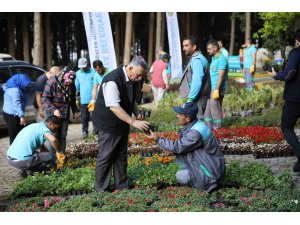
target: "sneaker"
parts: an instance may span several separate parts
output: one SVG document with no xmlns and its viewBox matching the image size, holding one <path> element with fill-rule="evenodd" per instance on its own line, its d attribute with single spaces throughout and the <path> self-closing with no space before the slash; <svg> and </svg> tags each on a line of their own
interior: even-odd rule
<svg viewBox="0 0 300 225">
<path fill-rule="evenodd" d="M 300 172 L 300 162 L 299 162 L 295 163 L 295 164 L 293 168 L 293 172 Z"/>
<path fill-rule="evenodd" d="M 19 172 L 19 176 L 22 178 L 24 178 L 28 177 L 27 171 L 23 169 L 22 168 Z"/>
<path fill-rule="evenodd" d="M 88 137 L 88 133 L 87 132 L 83 132 L 82 137 L 83 135 L 83 139 L 86 139 Z"/>
</svg>

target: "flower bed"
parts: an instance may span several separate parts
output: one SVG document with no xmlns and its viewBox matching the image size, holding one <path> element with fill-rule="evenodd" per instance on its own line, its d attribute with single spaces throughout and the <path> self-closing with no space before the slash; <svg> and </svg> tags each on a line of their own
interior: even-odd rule
<svg viewBox="0 0 300 225">
<path fill-rule="evenodd" d="M 281 130 L 277 127 L 250 126 L 252 127 L 222 128 L 214 131 L 214 133 L 218 139 L 224 154 L 254 154 L 255 158 L 271 157 L 292 156 L 293 154 L 292 150 L 284 139 Z M 144 157 L 150 157 L 154 154 L 160 154 L 166 156 L 174 155 L 171 151 L 166 151 L 159 147 L 157 145 L 153 140 L 149 139 L 142 133 L 133 132 L 129 134 L 128 149 L 128 153 L 133 155 L 140 154 Z M 80 142 L 76 144 L 68 145 L 67 150 L 67 154 L 70 158 L 75 156 L 81 158 L 88 157 L 95 157 L 98 153 L 98 143 L 93 141 L 91 142 Z M 174 140 L 178 139 L 178 132 L 168 131 L 170 132 L 162 132 L 158 133 L 159 136 Z"/>
<path fill-rule="evenodd" d="M 163 173 L 167 175 L 175 177 L 175 169 L 168 166 L 174 165 L 172 163 L 162 164 L 159 160 L 159 156 L 154 156 L 155 160 L 148 165 L 146 160 L 140 160 L 137 156 L 130 159 L 128 175 L 135 183 L 132 189 L 124 190 L 116 190 L 112 192 L 106 192 L 96 193 L 92 190 L 86 189 L 84 190 L 89 193 L 84 194 L 76 192 L 77 195 L 70 195 L 56 196 L 57 192 L 51 192 L 56 181 L 51 181 L 51 185 L 45 182 L 44 190 L 43 194 L 38 197 L 16 198 L 10 200 L 4 209 L 5 211 L 14 212 L 105 212 L 208 212 L 213 211 L 217 212 L 228 211 L 235 212 L 256 211 L 260 212 L 273 211 L 292 211 L 299 212 L 300 208 L 298 204 L 298 199 L 300 199 L 300 192 L 295 190 L 291 191 L 291 176 L 285 172 L 279 176 L 274 176 L 266 166 L 255 163 L 249 163 L 242 167 L 238 162 L 234 162 L 229 165 L 227 169 L 227 173 L 221 189 L 210 194 L 190 187 L 179 186 L 173 181 L 164 179 L 164 185 L 153 178 Z M 18 193 L 24 193 L 42 183 L 42 177 L 51 177 L 55 172 L 49 175 L 36 174 L 27 178 L 19 183 L 16 188 L 23 187 L 22 192 L 20 188 Z M 169 165 L 152 176 L 150 171 L 147 177 L 152 179 L 145 181 L 144 186 L 136 184 L 138 180 L 134 178 L 132 172 L 139 173 L 147 168 L 151 171 L 155 171 L 158 164 L 165 165 Z M 66 179 L 69 172 L 65 171 L 60 174 L 64 182 L 59 185 L 67 186 L 71 181 Z M 88 175 L 81 172 L 79 178 L 85 180 Z M 94 177 L 88 177 L 89 183 L 93 185 Z M 145 178 L 140 173 L 137 177 L 141 180 Z M 27 185 L 31 182 L 31 186 Z"/>
</svg>

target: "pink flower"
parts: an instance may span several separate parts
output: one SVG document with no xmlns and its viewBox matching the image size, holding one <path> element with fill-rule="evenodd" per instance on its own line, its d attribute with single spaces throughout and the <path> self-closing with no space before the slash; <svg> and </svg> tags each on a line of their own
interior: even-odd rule
<svg viewBox="0 0 300 225">
<path fill-rule="evenodd" d="M 44 199 L 44 206 L 46 207 L 50 207 L 50 202 L 46 199 Z"/>
<path fill-rule="evenodd" d="M 218 205 L 220 204 L 216 203 L 212 206 L 217 207 L 218 207 Z"/>
<path fill-rule="evenodd" d="M 241 202 L 242 201 L 246 201 L 247 199 L 243 197 L 240 197 Z"/>
</svg>

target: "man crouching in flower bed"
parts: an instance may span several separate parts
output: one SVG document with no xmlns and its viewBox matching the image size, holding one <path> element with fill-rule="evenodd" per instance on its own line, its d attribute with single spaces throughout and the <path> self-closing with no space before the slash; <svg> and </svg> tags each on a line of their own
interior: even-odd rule
<svg viewBox="0 0 300 225">
<path fill-rule="evenodd" d="M 192 102 L 188 102 L 180 106 L 173 107 L 173 110 L 177 113 L 178 123 L 184 127 L 179 131 L 180 138 L 176 141 L 158 137 L 155 133 L 150 130 L 150 134 L 147 137 L 156 141 L 158 145 L 166 150 L 174 152 L 176 155 L 176 161 L 181 169 L 176 174 L 176 179 L 180 184 L 191 185 L 195 188 L 209 192 L 216 188 L 218 185 L 225 172 L 225 162 L 223 154 L 214 135 L 204 122 L 196 118 L 198 112 L 198 108 L 196 104 Z"/>
</svg>

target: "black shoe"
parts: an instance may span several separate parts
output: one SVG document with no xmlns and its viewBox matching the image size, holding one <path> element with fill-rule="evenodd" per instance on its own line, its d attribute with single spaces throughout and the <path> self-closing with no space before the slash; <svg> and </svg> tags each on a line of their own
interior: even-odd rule
<svg viewBox="0 0 300 225">
<path fill-rule="evenodd" d="M 83 132 L 82 137 L 83 135 L 83 139 L 86 139 L 88 137 L 88 133 L 87 132 Z"/>
<path fill-rule="evenodd" d="M 28 177 L 27 171 L 23 169 L 19 171 L 19 175 L 21 178 L 25 178 Z"/>
<path fill-rule="evenodd" d="M 300 172 L 300 162 L 299 161 L 294 165 L 293 170 L 293 172 Z"/>
</svg>

